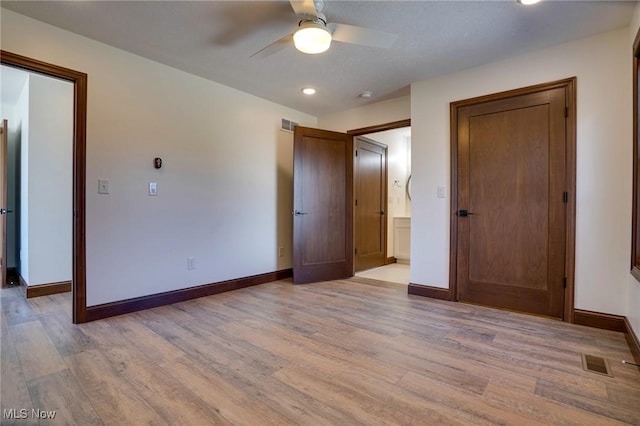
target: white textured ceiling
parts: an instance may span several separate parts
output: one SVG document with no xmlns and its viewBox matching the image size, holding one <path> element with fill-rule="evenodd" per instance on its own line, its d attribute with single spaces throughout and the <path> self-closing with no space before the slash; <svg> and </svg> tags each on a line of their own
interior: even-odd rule
<svg viewBox="0 0 640 426">
<path fill-rule="evenodd" d="M 3 7 L 122 49 L 290 107 L 318 116 L 409 93 L 408 87 L 413 82 L 475 66 L 628 25 L 636 2 L 629 1 L 546 1 L 526 8 L 515 1 L 327 1 L 324 11 L 329 21 L 373 28 L 400 35 L 394 47 L 386 50 L 334 42 L 328 52 L 318 55 L 306 55 L 290 48 L 263 59 L 249 58 L 252 54 L 295 29 L 298 20 L 287 1 L 1 1 Z M 312 97 L 304 97 L 299 90 L 309 84 L 319 91 Z M 365 90 L 373 92 L 373 98 L 363 99 L 357 95 Z"/>
</svg>

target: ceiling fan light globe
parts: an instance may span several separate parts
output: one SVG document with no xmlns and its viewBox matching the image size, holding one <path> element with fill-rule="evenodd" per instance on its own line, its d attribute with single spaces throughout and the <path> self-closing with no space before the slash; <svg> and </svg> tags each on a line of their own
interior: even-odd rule
<svg viewBox="0 0 640 426">
<path fill-rule="evenodd" d="M 315 54 L 324 52 L 329 49 L 332 38 L 330 31 L 325 27 L 316 23 L 311 22 L 309 23 L 303 23 L 300 29 L 296 31 L 293 37 L 295 48 L 302 52 L 309 54 Z"/>
</svg>

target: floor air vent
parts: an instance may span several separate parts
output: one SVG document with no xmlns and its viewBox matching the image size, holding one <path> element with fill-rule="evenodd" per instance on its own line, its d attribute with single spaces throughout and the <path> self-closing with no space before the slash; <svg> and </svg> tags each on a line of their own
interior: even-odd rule
<svg viewBox="0 0 640 426">
<path fill-rule="evenodd" d="M 612 377 L 608 363 L 606 359 L 602 357 L 584 354 L 582 354 L 582 365 L 584 370 L 595 373 Z"/>
</svg>

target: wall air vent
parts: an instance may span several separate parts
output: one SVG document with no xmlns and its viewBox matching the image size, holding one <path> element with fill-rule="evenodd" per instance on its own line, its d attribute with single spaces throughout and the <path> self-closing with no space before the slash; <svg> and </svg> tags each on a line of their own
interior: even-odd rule
<svg viewBox="0 0 640 426">
<path fill-rule="evenodd" d="M 294 131 L 295 126 L 299 125 L 298 124 L 298 123 L 292 121 L 284 118 L 281 121 L 281 130 L 283 131 L 290 132 L 290 133 Z"/>
</svg>

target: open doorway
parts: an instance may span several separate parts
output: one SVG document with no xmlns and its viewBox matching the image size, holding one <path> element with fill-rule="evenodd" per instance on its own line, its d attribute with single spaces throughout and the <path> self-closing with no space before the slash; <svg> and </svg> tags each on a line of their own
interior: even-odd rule
<svg viewBox="0 0 640 426">
<path fill-rule="evenodd" d="M 27 298 L 70 291 L 72 286 L 72 206 L 74 103 L 74 83 L 44 75 L 2 65 L 2 119 L 6 120 L 8 128 L 6 166 L 2 168 L 2 177 L 6 180 L 7 196 L 3 208 L 6 212 L 7 232 L 0 243 L 7 254 L 3 259 L 3 266 L 7 267 L 7 285 L 21 284 Z"/>
<path fill-rule="evenodd" d="M 356 213 L 354 217 L 354 243 L 357 257 L 362 253 L 368 257 L 365 261 L 355 262 L 355 275 L 360 277 L 409 285 L 410 279 L 410 242 L 411 196 L 410 188 L 411 176 L 411 122 L 407 120 L 373 128 L 350 131 L 355 136 L 354 143 L 358 148 L 360 140 L 369 145 L 363 145 L 367 154 L 365 157 L 358 149 L 354 170 Z M 380 191 L 385 195 L 381 203 L 377 205 L 377 195 Z M 384 256 L 380 256 L 376 251 L 377 246 L 383 246 Z M 384 173 L 384 181 L 377 185 L 378 177 Z M 365 208 L 369 214 L 358 212 L 360 208 Z M 377 217 L 381 219 L 378 227 Z M 362 199 L 372 198 L 368 202 Z M 375 209 L 380 204 L 380 210 Z"/>
<path fill-rule="evenodd" d="M 10 67 L 52 77 L 73 83 L 73 105 L 72 186 L 72 281 L 71 285 L 73 293 L 72 302 L 73 323 L 82 323 L 87 321 L 86 296 L 86 274 L 85 227 L 85 194 L 86 184 L 85 180 L 86 172 L 86 127 L 87 105 L 87 75 L 77 71 L 5 51 L 0 49 L 0 63 Z"/>
</svg>

